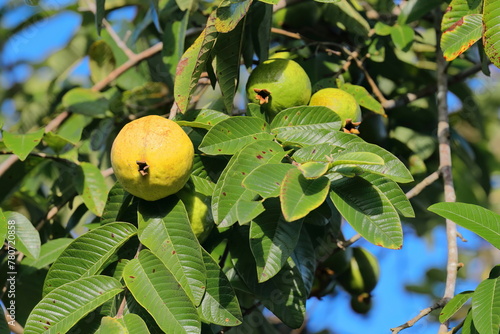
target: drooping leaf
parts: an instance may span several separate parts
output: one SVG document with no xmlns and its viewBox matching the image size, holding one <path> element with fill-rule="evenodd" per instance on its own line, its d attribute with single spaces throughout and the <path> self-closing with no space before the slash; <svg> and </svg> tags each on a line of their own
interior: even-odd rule
<svg viewBox="0 0 500 334">
<path fill-rule="evenodd" d="M 140 201 L 138 210 L 139 212 L 139 226 L 138 235 L 141 243 L 148 247 L 154 255 L 160 259 L 169 271 L 173 273 L 175 278 L 184 289 L 189 297 L 196 306 L 200 304 L 206 289 L 205 268 L 202 255 L 201 247 L 190 226 L 188 215 L 182 201 L 175 196 L 171 196 L 154 202 L 144 201 Z"/>
<path fill-rule="evenodd" d="M 443 323 L 452 317 L 474 294 L 474 291 L 464 291 L 454 296 L 445 306 L 442 310 L 439 316 L 439 320 L 442 324 Z"/>
<path fill-rule="evenodd" d="M 40 237 L 39 233 L 28 219 L 20 213 L 9 211 L 4 212 L 7 222 L 7 232 L 6 236 L 7 244 L 35 260 L 39 258 L 41 245 Z"/>
<path fill-rule="evenodd" d="M 262 140 L 250 144 L 244 147 L 238 154 L 233 156 L 219 178 L 212 197 L 212 211 L 215 223 L 230 226 L 236 222 L 236 215 L 234 211 L 238 201 L 242 199 L 252 200 L 255 193 L 243 187 L 242 184 L 243 179 L 257 167 L 270 163 L 279 163 L 284 156 L 284 152 L 281 146 L 275 142 Z"/>
<path fill-rule="evenodd" d="M 247 117 L 235 116 L 219 122 L 207 133 L 199 147 L 200 150 L 206 154 L 216 155 L 219 154 L 234 154 L 250 143 L 259 140 L 272 140 L 274 136 L 270 134 L 269 125 L 260 119 L 255 117 Z"/>
<path fill-rule="evenodd" d="M 214 24 L 215 18 L 212 14 L 207 21 L 207 25 L 195 42 L 185 51 L 177 66 L 174 87 L 174 96 L 178 107 L 182 113 L 186 112 L 190 98 L 197 84 L 202 72 L 205 70 L 205 66 L 216 40 L 218 34 Z"/>
<path fill-rule="evenodd" d="M 281 213 L 280 207 L 278 201 L 272 201 L 274 205 L 271 206 L 267 205 L 267 210 L 252 221 L 250 225 L 250 247 L 256 262 L 257 270 L 257 276 L 259 283 L 267 281 L 276 275 L 287 262 L 288 257 L 291 255 L 297 243 L 302 225 L 302 220 L 289 222 L 285 221 Z"/>
<path fill-rule="evenodd" d="M 477 287 L 472 297 L 472 307 L 471 311 L 474 322 L 474 325 L 478 332 L 482 334 L 497 334 L 500 329 L 500 277 L 493 279 L 487 279 L 481 282 Z"/>
<path fill-rule="evenodd" d="M 484 0 L 483 14 L 484 34 L 483 38 L 484 48 L 486 53 L 488 57 L 495 66 L 500 67 L 500 56 L 499 58 L 500 50 L 500 7 L 496 1 L 492 0 Z"/>
<path fill-rule="evenodd" d="M 251 0 L 244 0 L 235 2 L 228 0 L 223 0 L 215 12 L 216 14 L 215 22 L 215 26 L 218 32 L 225 33 L 229 32 L 236 28 L 241 19 L 245 16 L 252 2 Z"/>
<path fill-rule="evenodd" d="M 269 164 L 262 165 L 256 168 L 248 175 L 243 179 L 242 183 L 246 188 L 256 192 L 263 198 L 278 197 L 283 179 L 288 171 L 297 167 L 290 164 L 285 164 L 281 163 L 277 164 L 273 164 L 269 163 Z"/>
<path fill-rule="evenodd" d="M 483 238 L 497 248 L 500 249 L 500 215 L 482 207 L 473 204 L 461 203 L 442 202 L 431 205 L 428 210 L 454 222 L 459 225 L 470 230 Z"/>
<path fill-rule="evenodd" d="M 246 29 L 245 31 L 250 30 L 252 45 L 256 55 L 260 62 L 267 60 L 269 55 L 269 47 L 271 39 L 271 31 L 273 11 L 273 5 L 278 3 L 278 0 L 267 0 L 265 1 L 255 3 L 249 13 L 247 20 L 249 20 L 250 29 Z M 248 44 L 244 44 L 243 47 L 248 46 Z M 246 61 L 245 65 L 249 65 Z"/>
<path fill-rule="evenodd" d="M 189 11 L 185 10 L 191 5 L 191 0 L 184 1 L 178 0 L 177 3 L 187 2 L 186 6 L 183 5 L 185 4 L 179 5 L 179 10 L 174 12 L 166 18 L 166 21 L 163 26 L 163 39 L 162 58 L 167 70 L 169 78 L 167 82 L 170 88 L 172 88 L 175 79 L 177 66 L 185 50 L 185 36 L 189 19 Z"/>
<path fill-rule="evenodd" d="M 85 88 L 74 88 L 69 91 L 63 96 L 62 101 L 63 106 L 69 110 L 70 112 L 84 115 L 93 117 L 100 118 L 104 117 L 107 110 L 109 106 L 109 102 L 101 93 Z"/>
<path fill-rule="evenodd" d="M 182 287 L 160 259 L 148 250 L 142 250 L 139 254 L 138 258 L 128 262 L 123 271 L 123 278 L 128 288 L 134 297 L 153 317 L 161 329 L 166 333 L 185 333 L 194 334 L 201 333 L 201 325 L 199 317 L 194 306 Z"/>
<path fill-rule="evenodd" d="M 41 246 L 40 251 L 40 256 L 36 259 L 29 257 L 23 259 L 22 264 L 36 268 L 36 269 L 40 269 L 53 263 L 70 243 L 74 240 L 73 239 L 67 238 L 59 238 L 57 239 L 50 240 Z"/>
<path fill-rule="evenodd" d="M 441 46 L 444 56 L 447 61 L 451 61 L 453 60 L 467 50 L 481 38 L 483 29 L 482 20 L 482 14 L 471 14 L 464 17 L 454 25 L 453 25 L 447 30 L 443 32 L 441 40 Z"/>
<path fill-rule="evenodd" d="M 59 287 L 82 277 L 92 276 L 98 274 L 109 259 L 117 252 L 120 247 L 136 233 L 136 228 L 132 225 L 128 223 L 111 223 L 94 229 L 80 236 L 67 246 L 62 253 L 52 265 L 47 274 L 44 285 L 44 296 Z"/>
<path fill-rule="evenodd" d="M 309 295 L 313 285 L 315 275 L 316 267 L 316 258 L 312 240 L 311 239 L 305 228 L 303 228 L 300 232 L 299 238 L 297 244 L 294 249 L 291 256 L 293 260 L 300 272 L 306 293 L 306 295 Z"/>
<path fill-rule="evenodd" d="M 306 295 L 300 272 L 293 261 L 289 260 L 278 274 L 266 282 L 258 283 L 256 268 L 256 264 L 252 256 L 248 256 L 250 250 L 248 242 L 248 233 L 235 234 L 231 235 L 230 244 L 230 254 L 236 270 L 250 291 L 254 293 L 261 301 L 263 305 L 276 315 L 283 323 L 292 328 L 297 328 L 301 326 L 304 320 Z"/>
<path fill-rule="evenodd" d="M 330 182 L 328 178 L 324 176 L 314 179 L 306 179 L 299 169 L 290 169 L 283 179 L 280 191 L 280 198 L 283 215 L 286 221 L 290 222 L 305 217 L 308 213 L 321 205 L 327 197 L 329 190 Z"/>
<path fill-rule="evenodd" d="M 301 131 L 305 131 L 319 129 L 323 129 L 332 131 L 336 131 L 340 129 L 342 122 L 338 114 L 329 108 L 321 106 L 302 106 L 298 107 L 294 107 L 286 109 L 277 114 L 271 124 L 272 132 L 279 135 L 280 133 L 294 130 Z"/>
<path fill-rule="evenodd" d="M 119 182 L 116 182 L 114 186 L 110 190 L 108 194 L 107 200 L 101 217 L 101 224 L 104 225 L 113 222 L 120 221 L 122 216 L 126 210 L 132 199 L 132 195 L 125 191 Z"/>
<path fill-rule="evenodd" d="M 71 281 L 57 289 L 50 292 L 38 303 L 31 313 L 26 323 L 24 330 L 25 333 L 44 333 L 48 334 L 65 333 L 83 317 L 122 291 L 122 284 L 114 278 L 107 276 L 91 276 L 89 277 L 77 278 Z"/>
<path fill-rule="evenodd" d="M 482 0 L 452 0 L 449 5 L 446 11 L 444 12 L 443 17 L 441 24 L 442 33 L 449 29 L 453 26 L 457 24 L 461 19 L 467 15 L 472 14 L 480 14 L 482 9 Z"/>
<path fill-rule="evenodd" d="M 91 78 L 94 83 L 97 83 L 105 78 L 115 69 L 116 63 L 113 52 L 110 46 L 103 40 L 97 40 L 91 45 L 89 50 L 90 70 Z"/>
<path fill-rule="evenodd" d="M 6 147 L 14 153 L 23 162 L 31 152 L 40 142 L 46 129 L 42 128 L 37 131 L 32 133 L 24 134 L 13 134 L 6 131 L 2 131 L 3 141 Z"/>
<path fill-rule="evenodd" d="M 88 209 L 96 215 L 101 217 L 105 206 L 107 195 L 107 190 L 105 180 L 100 170 L 92 164 L 87 162 L 82 162 L 79 167 L 79 171 L 75 180 L 75 187 Z"/>
<path fill-rule="evenodd" d="M 244 20 L 242 20 L 234 29 L 229 32 L 220 34 L 215 45 L 215 56 L 216 66 L 215 70 L 217 79 L 221 90 L 226 111 L 231 115 L 233 108 L 233 101 L 238 87 L 241 52 L 243 40 Z"/>
<path fill-rule="evenodd" d="M 378 190 L 372 186 L 369 182 L 359 177 L 343 178 L 332 182 L 330 196 L 337 209 L 353 228 L 367 240 L 373 244 L 392 249 L 401 249 L 403 241 L 403 234 L 400 220 L 396 210 L 388 199 L 380 194 Z"/>
<path fill-rule="evenodd" d="M 98 35 L 100 35 L 102 26 L 102 21 L 105 16 L 105 1 L 107 0 L 96 0 L 96 7 L 95 22 Z"/>
<path fill-rule="evenodd" d="M 211 257 L 209 253 L 203 250 L 203 257 L 206 269 L 207 269 L 207 287 L 206 292 L 200 305 L 201 315 L 203 319 L 209 323 L 217 324 L 223 326 L 239 326 L 242 322 L 242 316 L 240 307 L 234 291 L 228 279 L 215 260 Z"/>
</svg>

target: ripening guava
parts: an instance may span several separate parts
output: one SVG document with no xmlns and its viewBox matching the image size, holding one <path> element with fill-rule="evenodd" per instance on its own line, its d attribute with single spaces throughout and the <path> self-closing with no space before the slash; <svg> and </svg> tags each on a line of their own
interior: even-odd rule
<svg viewBox="0 0 500 334">
<path fill-rule="evenodd" d="M 342 120 L 342 127 L 344 127 L 347 122 L 356 123 L 361 121 L 361 109 L 355 98 L 349 93 L 343 90 L 336 88 L 324 88 L 313 94 L 309 103 L 310 106 L 324 106 L 330 108 L 339 115 Z"/>
<path fill-rule="evenodd" d="M 307 105 L 311 96 L 311 83 L 307 74 L 299 64 L 292 60 L 284 59 L 269 59 L 257 66 L 251 73 L 248 80 L 246 88 L 248 98 L 250 102 L 259 103 L 270 119 L 272 120 L 277 113 L 285 109 L 296 106 Z"/>
<path fill-rule="evenodd" d="M 137 119 L 125 125 L 118 134 L 113 143 L 111 151 L 111 163 L 116 177 L 126 191 L 137 197 L 150 201 L 154 201 L 175 193 L 182 188 L 190 176 L 193 164 L 194 148 L 190 139 L 180 126 L 173 121 L 156 115 L 152 115 Z"/>
</svg>

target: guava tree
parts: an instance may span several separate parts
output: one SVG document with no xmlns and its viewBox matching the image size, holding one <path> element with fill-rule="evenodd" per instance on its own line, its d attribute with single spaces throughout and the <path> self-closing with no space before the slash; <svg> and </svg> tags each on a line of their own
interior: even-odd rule
<svg viewBox="0 0 500 334">
<path fill-rule="evenodd" d="M 278 329 L 266 319 L 269 310 L 287 329 L 305 328 L 307 301 L 344 289 L 352 295 L 351 307 L 359 313 L 369 312 L 379 270 L 376 257 L 355 242 L 362 238 L 375 245 L 391 249 L 404 247 L 403 226 L 414 230 L 423 238 L 446 219 L 448 255 L 444 293 L 412 320 L 391 329 L 395 334 L 439 309 L 440 332 L 498 334 L 500 327 L 500 269 L 495 264 L 474 291 L 455 291 L 458 268 L 457 224 L 474 232 L 500 250 L 500 217 L 489 204 L 496 193 L 491 186 L 492 175 L 498 172 L 498 112 L 499 101 L 477 97 L 466 80 L 481 72 L 489 76 L 500 64 L 500 3 L 491 0 L 403 1 L 397 5 L 390 0 L 252 1 L 154 0 L 150 1 L 84 0 L 68 4 L 30 1 L 32 17 L 9 28 L 1 26 L 3 55 L 30 44 L 31 32 L 62 13 L 72 13 L 80 25 L 65 47 L 36 64 L 25 61 L 3 64 L 5 76 L 29 65 L 33 75 L 6 83 L 1 106 L 14 110 L 12 115 L 3 114 L 0 166 L 0 238 L 5 240 L 0 273 L 6 317 L 0 319 L 1 330 L 30 333 L 275 333 Z M 115 178 L 110 159 L 111 144 L 125 124 L 149 115 L 161 115 L 181 125 L 195 149 L 192 172 L 184 187 L 176 193 L 152 202 L 131 194 Z M 362 122 L 347 122 L 332 106 L 299 104 L 268 112 L 269 101 L 282 93 L 286 99 L 305 93 L 301 85 L 278 80 L 271 89 L 245 89 L 248 74 L 269 58 L 293 61 L 306 71 L 312 92 L 334 87 L 350 97 L 362 112 Z M 133 20 L 112 23 L 112 17 L 128 6 L 134 8 Z M 90 68 L 83 78 L 72 74 L 72 68 L 86 58 Z M 349 224 L 358 234 L 346 240 L 341 225 Z M 150 166 L 138 158 L 130 157 L 143 175 Z M 29 6 L 13 2 L 0 9 L 6 15 L 16 7 Z M 447 98 L 452 93 L 460 101 L 449 107 Z M 154 159 L 162 163 L 161 152 Z"/>
</svg>

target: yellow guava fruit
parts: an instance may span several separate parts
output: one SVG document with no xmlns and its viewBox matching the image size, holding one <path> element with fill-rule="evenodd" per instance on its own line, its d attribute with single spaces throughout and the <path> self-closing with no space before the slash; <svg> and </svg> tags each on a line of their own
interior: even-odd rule
<svg viewBox="0 0 500 334">
<path fill-rule="evenodd" d="M 214 226 L 214 222 L 212 216 L 210 208 L 210 198 L 191 189 L 187 189 L 184 186 L 177 194 L 185 206 L 190 222 L 193 231 L 201 244 L 208 236 Z"/>
<path fill-rule="evenodd" d="M 342 127 L 346 127 L 346 123 L 357 123 L 361 121 L 361 109 L 355 98 L 349 93 L 337 88 L 324 88 L 313 94 L 309 103 L 310 106 L 324 106 L 329 108 L 339 115 L 342 121 Z"/>
<path fill-rule="evenodd" d="M 190 139 L 180 126 L 173 121 L 156 115 L 152 115 L 137 119 L 125 125 L 114 140 L 111 151 L 111 163 L 116 177 L 126 191 L 137 197 L 150 201 L 154 201 L 175 193 L 181 189 L 187 181 L 191 173 L 194 155 L 194 148 Z"/>
<path fill-rule="evenodd" d="M 250 102 L 259 103 L 268 116 L 271 120 L 280 111 L 294 106 L 307 105 L 311 96 L 311 83 L 307 74 L 301 66 L 293 60 L 285 59 L 269 59 L 257 66 L 251 73 L 246 86 L 247 96 Z"/>
</svg>

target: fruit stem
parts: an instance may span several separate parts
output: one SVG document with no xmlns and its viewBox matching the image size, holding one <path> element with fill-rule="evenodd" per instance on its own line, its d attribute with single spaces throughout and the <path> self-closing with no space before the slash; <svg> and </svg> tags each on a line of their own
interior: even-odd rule
<svg viewBox="0 0 500 334">
<path fill-rule="evenodd" d="M 147 161 L 136 161 L 136 162 L 138 166 L 138 170 L 142 176 L 144 176 L 148 175 L 148 173 L 149 165 L 145 162 Z"/>
</svg>

